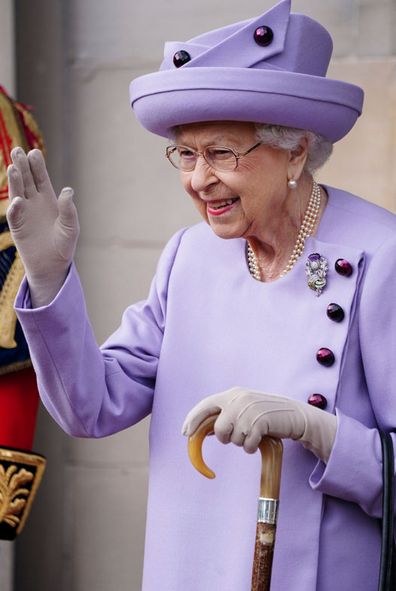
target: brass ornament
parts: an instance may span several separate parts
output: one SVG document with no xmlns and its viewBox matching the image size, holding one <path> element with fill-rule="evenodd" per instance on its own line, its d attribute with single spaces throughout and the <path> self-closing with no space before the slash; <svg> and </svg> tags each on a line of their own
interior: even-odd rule
<svg viewBox="0 0 396 591">
<path fill-rule="evenodd" d="M 6 471 L 2 465 L 0 465 L 0 501 L 2 505 L 0 509 L 0 520 L 5 522 L 14 528 L 20 524 L 20 515 L 26 504 L 26 499 L 20 497 L 28 497 L 29 493 L 29 489 L 22 487 L 33 480 L 34 476 L 32 472 L 28 471 L 24 468 L 18 470 L 18 466 L 11 464 Z"/>
<path fill-rule="evenodd" d="M 45 469 L 46 461 L 44 457 L 37 454 L 4 448 L 0 448 L 0 539 L 12 540 L 22 531 L 31 508 L 32 503 L 42 478 Z"/>
</svg>

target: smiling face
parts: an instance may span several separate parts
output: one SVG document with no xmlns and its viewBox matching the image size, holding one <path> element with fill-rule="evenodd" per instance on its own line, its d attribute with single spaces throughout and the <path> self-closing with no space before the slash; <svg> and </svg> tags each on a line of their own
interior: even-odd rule
<svg viewBox="0 0 396 591">
<path fill-rule="evenodd" d="M 180 177 L 184 188 L 191 197 L 198 210 L 218 236 L 224 238 L 254 237 L 260 240 L 271 228 L 276 231 L 277 219 L 287 211 L 288 194 L 287 181 L 293 174 L 290 170 L 290 152 L 261 145 L 247 155 L 240 158 L 236 170 L 229 172 L 221 172 L 213 169 L 199 156 L 195 169 L 190 172 L 180 171 Z M 201 152 L 208 146 L 224 146 L 232 148 L 242 154 L 257 142 L 254 124 L 242 122 L 209 122 L 181 126 L 177 132 L 175 142 Z"/>
</svg>

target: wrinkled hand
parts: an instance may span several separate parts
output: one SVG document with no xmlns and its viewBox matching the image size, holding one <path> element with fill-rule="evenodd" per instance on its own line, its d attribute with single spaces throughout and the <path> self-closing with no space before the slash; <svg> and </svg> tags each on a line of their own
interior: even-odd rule
<svg viewBox="0 0 396 591">
<path fill-rule="evenodd" d="M 236 387 L 226 391 L 205 398 L 192 409 L 187 416 L 183 426 L 183 434 L 190 437 L 205 418 L 216 413 L 221 412 L 215 423 L 214 430 L 216 437 L 223 443 L 231 442 L 244 448 L 247 453 L 254 453 L 257 449 L 262 438 L 267 435 L 280 438 L 290 438 L 299 441 L 320 459 L 327 463 L 334 442 L 337 426 L 337 418 L 331 414 L 307 404 L 284 397 Z"/>
<path fill-rule="evenodd" d="M 73 258 L 79 233 L 79 226 L 77 212 L 72 199 L 74 190 L 65 187 L 57 198 L 49 178 L 42 153 L 36 148 L 26 155 L 20 147 L 13 149 L 11 153 L 13 164 L 8 167 L 8 180 L 10 203 L 7 213 L 8 222 L 13 239 L 23 262 L 30 289 L 33 308 L 46 305 L 54 298 L 64 281 Z"/>
</svg>

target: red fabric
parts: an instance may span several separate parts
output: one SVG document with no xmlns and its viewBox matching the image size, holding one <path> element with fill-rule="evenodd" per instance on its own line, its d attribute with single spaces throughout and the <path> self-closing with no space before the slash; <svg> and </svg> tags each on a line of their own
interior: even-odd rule
<svg viewBox="0 0 396 591">
<path fill-rule="evenodd" d="M 0 446 L 10 447 L 20 449 L 31 450 L 33 442 L 34 432 L 39 399 L 35 374 L 32 368 L 28 368 L 20 371 L 10 373 L 0 376 Z"/>
</svg>

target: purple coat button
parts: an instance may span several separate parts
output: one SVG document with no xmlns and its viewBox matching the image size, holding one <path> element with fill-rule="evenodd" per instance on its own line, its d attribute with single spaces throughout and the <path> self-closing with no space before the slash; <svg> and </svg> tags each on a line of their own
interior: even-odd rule
<svg viewBox="0 0 396 591">
<path fill-rule="evenodd" d="M 256 29 L 254 33 L 254 39 L 257 44 L 263 47 L 265 47 L 271 44 L 273 40 L 274 35 L 272 30 L 270 27 L 266 26 L 261 26 L 257 28 Z"/>
<path fill-rule="evenodd" d="M 345 259 L 341 258 L 337 260 L 335 264 L 335 268 L 336 272 L 343 276 L 347 277 L 351 276 L 353 272 L 353 268 L 351 264 Z"/>
<path fill-rule="evenodd" d="M 322 365 L 326 367 L 330 367 L 334 364 L 335 360 L 335 358 L 334 354 L 330 349 L 326 348 L 320 348 L 317 352 L 316 357 L 317 361 Z"/>
<path fill-rule="evenodd" d="M 307 402 L 311 405 L 324 411 L 327 406 L 327 401 L 326 397 L 321 394 L 317 393 L 314 393 L 309 397 Z"/>
<path fill-rule="evenodd" d="M 182 66 L 191 60 L 191 56 L 188 52 L 184 50 L 180 50 L 175 53 L 173 57 L 173 62 L 176 68 L 178 68 Z"/>
<path fill-rule="evenodd" d="M 342 307 L 335 303 L 330 303 L 327 308 L 327 316 L 332 320 L 338 323 L 343 321 L 345 315 L 344 311 Z"/>
</svg>

